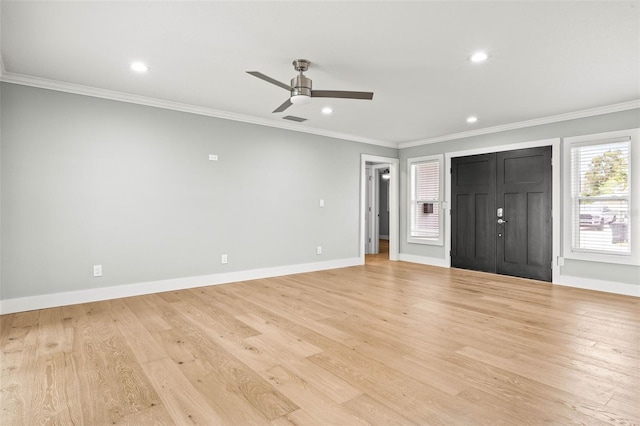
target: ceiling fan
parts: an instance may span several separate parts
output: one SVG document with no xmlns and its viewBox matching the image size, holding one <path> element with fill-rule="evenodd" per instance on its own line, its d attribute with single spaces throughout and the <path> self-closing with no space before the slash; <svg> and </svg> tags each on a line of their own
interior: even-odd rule
<svg viewBox="0 0 640 426">
<path fill-rule="evenodd" d="M 342 91 L 330 90 L 312 90 L 312 80 L 302 74 L 309 69 L 310 61 L 303 59 L 298 59 L 293 61 L 294 69 L 299 72 L 299 75 L 293 78 L 290 85 L 280 82 L 257 71 L 247 71 L 247 73 L 277 86 L 281 87 L 290 92 L 290 98 L 272 112 L 275 113 L 282 112 L 288 108 L 293 104 L 302 104 L 310 102 L 312 97 L 360 99 L 369 100 L 373 98 L 373 92 Z"/>
</svg>

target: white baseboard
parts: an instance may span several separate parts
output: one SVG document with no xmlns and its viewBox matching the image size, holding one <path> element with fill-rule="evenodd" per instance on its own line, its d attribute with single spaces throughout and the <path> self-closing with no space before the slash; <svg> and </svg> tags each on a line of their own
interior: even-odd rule
<svg viewBox="0 0 640 426">
<path fill-rule="evenodd" d="M 584 289 L 631 296 L 640 297 L 640 285 L 608 281 L 598 280 L 572 276 L 561 275 L 557 277 L 554 277 L 553 284 Z"/>
<path fill-rule="evenodd" d="M 162 292 L 250 280 L 339 268 L 361 265 L 360 257 L 318 262 L 283 266 L 200 276 L 155 281 L 85 290 L 72 291 L 10 299 L 0 300 L 0 314 L 5 314 L 77 304 Z"/>
<path fill-rule="evenodd" d="M 425 265 L 443 267 L 449 267 L 447 260 L 443 258 L 435 258 L 423 256 L 408 254 L 400 253 L 398 260 L 421 264 Z"/>
<path fill-rule="evenodd" d="M 329 261 L 241 271 L 193 277 L 180 278 L 93 289 L 66 292 L 10 299 L 0 300 L 0 314 L 7 314 L 26 311 L 127 297 L 191 288 L 302 273 L 361 265 L 360 258 L 349 258 Z M 562 275 L 554 278 L 553 284 L 597 291 L 640 297 L 640 286 L 626 283 L 613 282 Z M 445 259 L 406 254 L 401 253 L 398 260 L 427 265 L 442 267 L 449 267 Z"/>
<path fill-rule="evenodd" d="M 640 297 L 640 285 L 629 284 L 617 282 L 607 281 L 564 275 L 553 277 L 553 284 L 558 285 L 583 289 L 599 291 L 616 294 Z M 444 267 L 450 267 L 446 259 L 436 258 L 400 253 L 399 260 L 426 265 Z"/>
<path fill-rule="evenodd" d="M 384 240 L 389 240 L 389 235 L 379 235 L 379 239 Z"/>
</svg>

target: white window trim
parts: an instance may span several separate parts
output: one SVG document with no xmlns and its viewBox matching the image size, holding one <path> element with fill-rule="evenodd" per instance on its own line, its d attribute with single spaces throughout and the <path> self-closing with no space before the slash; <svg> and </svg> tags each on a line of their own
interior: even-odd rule
<svg viewBox="0 0 640 426">
<path fill-rule="evenodd" d="M 407 243 L 444 246 L 444 218 L 446 211 L 446 205 L 444 202 L 444 154 L 407 158 L 407 217 Z M 438 225 L 439 229 L 438 238 L 416 237 L 411 237 L 411 228 L 412 224 L 411 217 L 412 206 L 411 193 L 412 188 L 411 169 L 412 164 L 427 161 L 438 161 L 440 173 L 439 180 L 439 201 L 440 208 Z"/>
<path fill-rule="evenodd" d="M 634 176 L 634 171 L 640 167 L 640 129 L 632 129 L 572 137 L 563 138 L 563 176 L 562 180 L 563 200 L 563 232 L 562 246 L 563 258 L 615 264 L 640 265 L 640 220 L 639 216 L 640 198 L 638 194 L 640 184 Z M 630 184 L 630 220 L 629 227 L 631 250 L 630 254 L 601 253 L 578 251 L 573 250 L 572 221 L 571 170 L 571 150 L 572 146 L 601 142 L 605 143 L 610 140 L 625 137 L 630 138 L 630 164 L 628 177 Z"/>
</svg>

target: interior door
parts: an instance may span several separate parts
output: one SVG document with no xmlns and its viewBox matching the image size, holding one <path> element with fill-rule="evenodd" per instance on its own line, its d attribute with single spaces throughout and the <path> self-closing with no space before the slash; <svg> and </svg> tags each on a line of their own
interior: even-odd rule
<svg viewBox="0 0 640 426">
<path fill-rule="evenodd" d="M 552 240 L 551 211 L 551 147 L 543 147 L 462 157 L 452 159 L 451 240 L 451 265 L 455 267 L 529 278 L 547 281 L 551 281 Z"/>
</svg>

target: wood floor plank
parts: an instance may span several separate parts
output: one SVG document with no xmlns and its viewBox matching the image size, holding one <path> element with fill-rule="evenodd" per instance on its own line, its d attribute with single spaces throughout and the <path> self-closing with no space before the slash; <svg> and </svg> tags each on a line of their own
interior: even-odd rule
<svg viewBox="0 0 640 426">
<path fill-rule="evenodd" d="M 224 420 L 206 401 L 194 386 L 182 375 L 174 362 L 166 358 L 146 363 L 143 367 L 147 375 L 157 391 L 164 407 L 176 424 L 192 424 L 199 425 L 224 424 Z"/>
<path fill-rule="evenodd" d="M 35 376 L 42 379 L 33 382 L 34 386 L 30 391 L 32 401 L 31 410 L 38 415 L 32 418 L 33 424 L 42 424 L 46 423 L 57 424 L 83 424 L 81 409 L 78 403 L 80 394 L 73 382 L 73 376 L 66 366 L 65 354 L 61 352 L 50 354 L 46 352 L 38 358 L 35 369 Z"/>
<path fill-rule="evenodd" d="M 273 420 L 271 423 L 274 426 L 298 426 L 302 425 L 309 426 L 323 426 L 323 424 L 318 420 L 314 418 L 303 410 L 299 409 L 286 415 Z"/>
<path fill-rule="evenodd" d="M 0 339 L 3 351 L 11 351 L 12 347 L 23 347 L 31 345 L 36 345 L 39 337 L 38 326 L 40 311 L 30 311 L 7 315 L 0 316 L 3 324 L 5 321 L 11 325 L 2 328 L 2 332 L 4 333 Z"/>
<path fill-rule="evenodd" d="M 173 330 L 166 330 L 161 332 L 161 339 L 164 350 L 175 364 L 181 373 L 198 392 L 211 408 L 217 413 L 223 424 L 249 424 L 254 425 L 267 424 L 269 419 L 253 407 L 245 395 L 229 386 L 227 378 L 219 373 L 219 367 L 212 364 L 216 362 L 216 358 L 204 359 L 198 356 L 200 351 L 192 345 L 191 341 Z"/>
<path fill-rule="evenodd" d="M 615 394 L 607 404 L 607 406 L 611 413 L 615 413 L 629 419 L 640 419 L 640 391 L 640 386 L 635 386 L 636 393 L 632 396 Z"/>
<path fill-rule="evenodd" d="M 334 401 L 327 395 L 320 391 L 312 385 L 285 368 L 280 366 L 276 366 L 264 372 L 263 376 L 275 387 L 281 392 L 286 395 L 307 413 L 322 424 L 337 425 L 367 425 L 366 421 L 358 417 L 355 412 L 350 412 Z"/>
<path fill-rule="evenodd" d="M 470 415 L 462 412 L 464 407 L 460 406 L 460 412 L 454 415 L 441 408 L 452 400 L 450 396 L 439 390 L 402 373 L 374 359 L 366 354 L 358 353 L 355 349 L 341 348 L 334 349 L 309 357 L 311 361 L 345 379 L 376 399 L 382 400 L 399 408 L 399 411 L 411 420 L 418 423 L 433 422 L 445 424 L 456 424 L 455 418 L 459 415 L 465 416 Z M 459 422 L 469 422 L 472 418 L 462 418 Z"/>
<path fill-rule="evenodd" d="M 245 290 L 237 293 L 243 294 L 242 299 L 247 302 L 251 303 L 247 306 L 258 306 L 273 312 L 277 312 L 278 316 L 283 319 L 302 326 L 325 336 L 330 339 L 338 341 L 350 338 L 351 336 L 322 322 L 322 320 L 328 318 L 326 313 L 323 315 L 313 315 L 309 316 L 305 313 L 303 316 L 298 312 L 294 312 L 282 309 L 279 309 L 279 302 L 269 295 L 251 292 Z M 325 310 L 325 306 L 318 303 L 316 309 Z M 308 298 L 313 301 L 313 296 Z M 255 307 L 251 313 L 255 312 Z M 320 316 L 320 319 L 316 319 L 316 317 Z"/>
<path fill-rule="evenodd" d="M 342 404 L 344 408 L 353 413 L 360 418 L 372 425 L 406 426 L 416 424 L 401 414 L 388 408 L 383 402 L 375 399 L 365 393 Z"/>
<path fill-rule="evenodd" d="M 510 413 L 511 417 L 519 419 L 516 424 L 523 423 L 530 423 L 529 419 L 537 419 L 537 423 L 566 424 L 584 424 L 599 423 L 589 415 L 584 414 L 576 407 L 584 405 L 590 405 L 581 394 L 570 393 L 539 382 L 531 378 L 522 376 L 477 360 L 471 359 L 454 353 L 443 359 L 435 361 L 420 359 L 413 357 L 409 359 L 419 364 L 430 365 L 435 364 L 439 365 L 443 373 L 456 377 L 466 381 L 468 388 L 459 393 L 458 397 L 479 403 L 486 403 L 490 406 L 500 407 Z M 498 403 L 490 403 L 497 397 Z M 526 418 L 521 417 L 526 414 Z"/>
<path fill-rule="evenodd" d="M 165 358 L 168 356 L 162 346 L 155 341 L 150 333 L 139 320 L 139 318 L 132 312 L 127 304 L 121 299 L 117 299 L 109 301 L 110 312 L 113 318 L 115 325 L 131 349 L 134 355 L 140 364 Z"/>
<path fill-rule="evenodd" d="M 339 377 L 309 361 L 309 360 L 290 351 L 290 348 L 273 341 L 266 336 L 254 336 L 245 340 L 262 353 L 267 353 L 272 359 L 277 360 L 269 369 L 278 365 L 284 367 L 309 383 L 313 383 L 315 387 L 325 394 L 329 395 L 331 399 L 337 403 L 342 403 L 352 399 L 362 394 L 362 392 Z M 260 373 L 267 369 L 259 369 Z"/>
<path fill-rule="evenodd" d="M 32 392 L 30 388 L 36 370 L 37 360 L 37 354 L 35 345 L 21 346 L 17 347 L 14 343 L 7 351 L 3 350 L 0 359 L 1 374 L 0 378 L 1 382 L 0 391 L 0 424 L 19 425 L 28 424 L 33 414 L 32 405 Z"/>
<path fill-rule="evenodd" d="M 65 330 L 63 318 L 63 309 L 45 309 L 40 312 L 40 316 L 38 322 L 39 333 L 38 346 L 37 350 L 42 355 L 70 351 L 71 340 L 67 339 L 67 334 Z"/>
<path fill-rule="evenodd" d="M 290 332 L 282 330 L 272 324 L 267 320 L 261 318 L 254 314 L 250 314 L 246 315 L 241 315 L 236 318 L 249 325 L 253 328 L 260 331 L 264 335 L 269 335 L 271 341 L 275 342 L 277 345 L 286 347 L 297 355 L 303 357 L 310 356 L 321 352 L 321 349 L 305 341 L 301 338 Z"/>
<path fill-rule="evenodd" d="M 0 316 L 0 425 L 61 424 L 335 425 L 368 424 L 376 425 L 504 425 L 529 424 L 640 425 L 640 299 L 559 286 L 528 280 L 463 270 L 389 261 L 382 256 L 368 256 L 366 265 L 62 307 Z"/>
<path fill-rule="evenodd" d="M 155 405 L 143 410 L 129 414 L 123 417 L 120 424 L 131 426 L 147 426 L 151 425 L 158 426 L 169 426 L 177 424 L 171 417 L 163 405 Z"/>
<path fill-rule="evenodd" d="M 202 315 L 194 308 L 187 312 L 179 312 L 167 304 L 163 304 L 159 297 L 155 299 L 158 304 L 158 311 L 180 336 L 191 343 L 195 356 L 209 361 L 209 363 L 217 368 L 217 373 L 226 380 L 227 389 L 244 395 L 250 403 L 268 419 L 274 419 L 299 408 L 287 398 L 270 386 L 255 372 L 240 361 L 207 335 L 207 327 L 200 322 Z M 194 317 L 189 315 L 198 315 Z"/>
<path fill-rule="evenodd" d="M 584 398 L 590 401 L 595 402 L 604 406 L 611 398 L 613 394 L 615 386 L 613 383 L 600 381 L 588 376 L 577 374 L 566 368 L 554 368 L 548 364 L 546 365 L 541 365 L 530 358 L 523 362 L 522 360 L 501 358 L 489 354 L 470 347 L 466 347 L 456 352 L 456 353 L 487 364 L 504 369 L 518 375 L 531 378 L 536 381 L 570 393 L 576 393 L 580 392 Z"/>
</svg>

